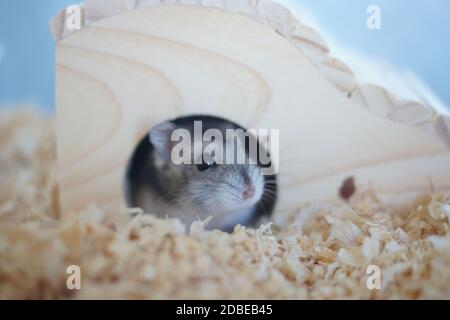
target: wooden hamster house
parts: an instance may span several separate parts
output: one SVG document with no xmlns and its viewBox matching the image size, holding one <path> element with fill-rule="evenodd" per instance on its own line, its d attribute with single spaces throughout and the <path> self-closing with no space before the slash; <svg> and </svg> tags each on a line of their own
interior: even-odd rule
<svg viewBox="0 0 450 320">
<path fill-rule="evenodd" d="M 62 210 L 75 212 L 94 202 L 107 212 L 124 209 L 123 178 L 128 159 L 139 141 L 151 127 L 165 120 L 191 114 L 209 114 L 229 119 L 245 127 L 272 129 L 280 129 L 279 200 L 276 211 L 289 212 L 307 202 L 337 199 L 343 182 L 353 176 L 357 184 L 373 183 L 379 194 L 392 203 L 402 205 L 429 192 L 431 184 L 434 191 L 450 188 L 450 120 L 418 102 L 399 101 L 380 86 L 359 86 L 349 67 L 329 56 L 326 44 L 315 31 L 299 23 L 288 10 L 272 1 L 235 0 L 201 1 L 192 0 L 168 1 L 87 0 L 81 7 L 84 27 L 76 32 L 67 29 L 65 11 L 52 20 L 52 31 L 57 44 L 57 82 L 56 89 L 59 180 Z"/>
</svg>

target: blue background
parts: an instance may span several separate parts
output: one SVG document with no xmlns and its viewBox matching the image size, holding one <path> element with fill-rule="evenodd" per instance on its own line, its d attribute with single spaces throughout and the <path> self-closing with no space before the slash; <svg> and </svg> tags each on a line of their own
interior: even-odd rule
<svg viewBox="0 0 450 320">
<path fill-rule="evenodd" d="M 397 66 L 410 69 L 429 85 L 446 104 L 450 106 L 450 92 L 449 88 L 450 79 L 450 0 L 283 0 L 292 7 L 298 4 L 309 9 L 321 25 L 325 26 L 331 36 L 343 46 L 347 46 L 387 61 Z M 25 103 L 37 104 L 45 110 L 52 111 L 54 107 L 54 44 L 48 28 L 48 23 L 53 14 L 70 4 L 77 3 L 77 0 L 0 0 L 0 105 L 17 105 Z M 382 30 L 375 32 L 368 30 L 366 26 L 367 15 L 366 10 L 370 4 L 378 5 L 382 10 Z"/>
</svg>

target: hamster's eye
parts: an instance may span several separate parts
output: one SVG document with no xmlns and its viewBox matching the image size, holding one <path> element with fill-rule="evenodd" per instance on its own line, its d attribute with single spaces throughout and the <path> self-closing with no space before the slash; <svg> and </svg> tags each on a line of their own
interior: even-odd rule
<svg viewBox="0 0 450 320">
<path fill-rule="evenodd" d="M 214 162 L 204 162 L 201 164 L 197 165 L 198 170 L 201 171 L 205 171 L 210 168 L 216 165 L 216 163 Z"/>
</svg>

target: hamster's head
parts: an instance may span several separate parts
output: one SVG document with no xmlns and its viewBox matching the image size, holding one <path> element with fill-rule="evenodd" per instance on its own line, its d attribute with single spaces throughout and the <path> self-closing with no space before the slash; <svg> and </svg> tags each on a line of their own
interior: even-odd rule
<svg viewBox="0 0 450 320">
<path fill-rule="evenodd" d="M 231 141 L 225 139 L 206 142 L 201 138 L 190 136 L 190 143 L 185 145 L 184 153 L 188 147 L 190 161 L 179 164 L 173 158 L 173 152 L 179 142 L 172 141 L 172 133 L 178 129 L 183 129 L 171 122 L 166 122 L 152 129 L 149 136 L 154 149 L 154 164 L 160 176 L 160 182 L 166 191 L 172 195 L 173 201 L 184 207 L 192 209 L 202 213 L 222 213 L 233 212 L 250 208 L 259 202 L 263 196 L 265 187 L 265 181 L 259 166 L 255 164 L 250 164 L 248 160 L 243 164 L 238 164 L 234 162 L 225 161 L 228 146 L 233 148 L 235 161 L 239 154 L 249 160 L 245 148 L 235 140 Z M 219 150 L 222 145 L 223 157 L 218 158 L 217 150 Z M 201 146 L 200 151 L 196 150 L 195 146 Z"/>
</svg>

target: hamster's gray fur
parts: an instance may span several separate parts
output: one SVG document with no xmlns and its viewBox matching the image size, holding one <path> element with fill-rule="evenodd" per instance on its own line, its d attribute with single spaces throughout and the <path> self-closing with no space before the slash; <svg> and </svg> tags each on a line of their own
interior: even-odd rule
<svg viewBox="0 0 450 320">
<path fill-rule="evenodd" d="M 262 165 L 242 164 L 219 164 L 211 163 L 175 165 L 170 158 L 170 154 L 172 145 L 170 140 L 173 130 L 180 128 L 189 130 L 193 134 L 195 121 L 202 121 L 203 132 L 209 129 L 218 129 L 225 135 L 225 129 L 244 129 L 238 125 L 220 118 L 208 116 L 190 116 L 172 120 L 152 128 L 149 134 L 139 144 L 130 160 L 126 175 L 126 187 L 127 201 L 129 206 L 142 208 L 146 213 L 152 213 L 161 217 L 178 218 L 188 227 L 199 218 L 203 220 L 210 216 L 213 217 L 207 227 L 211 229 L 215 228 L 230 232 L 237 224 L 252 226 L 258 221 L 261 216 L 270 215 L 275 204 L 277 191 L 276 176 L 262 176 L 261 171 Z M 248 149 L 241 152 L 248 153 Z"/>
</svg>

